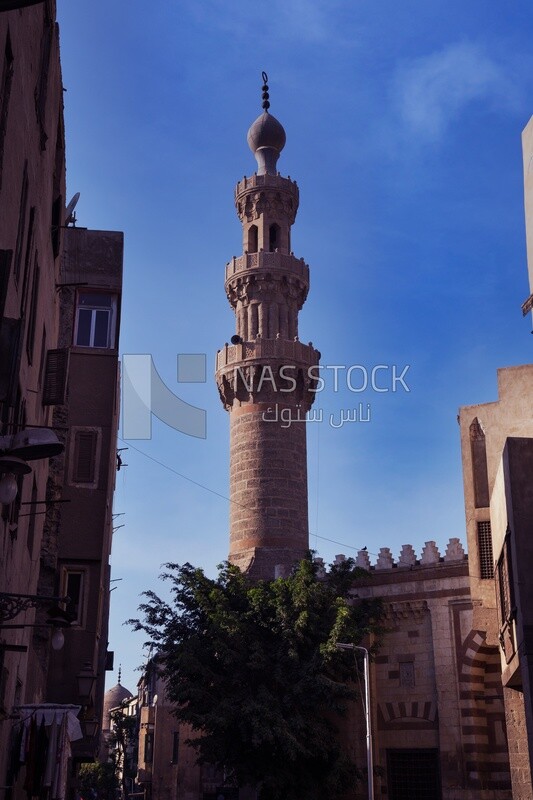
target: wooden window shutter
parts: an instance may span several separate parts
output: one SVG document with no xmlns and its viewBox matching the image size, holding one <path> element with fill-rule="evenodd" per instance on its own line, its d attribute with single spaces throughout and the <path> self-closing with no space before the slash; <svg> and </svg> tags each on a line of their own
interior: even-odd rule
<svg viewBox="0 0 533 800">
<path fill-rule="evenodd" d="M 20 364 L 22 338 L 21 333 L 22 329 L 20 320 L 4 317 L 0 322 L 0 400 L 11 406 L 15 404 L 17 390 L 18 388 L 18 376 Z"/>
<path fill-rule="evenodd" d="M 69 357 L 69 350 L 66 348 L 61 349 L 49 350 L 46 357 L 46 366 L 42 401 L 43 405 L 63 405 L 66 401 L 66 393 L 68 369 Z"/>
<path fill-rule="evenodd" d="M 96 451 L 98 436 L 97 431 L 77 431 L 75 435 L 74 460 L 72 479 L 74 483 L 94 483 L 96 472 Z"/>
</svg>

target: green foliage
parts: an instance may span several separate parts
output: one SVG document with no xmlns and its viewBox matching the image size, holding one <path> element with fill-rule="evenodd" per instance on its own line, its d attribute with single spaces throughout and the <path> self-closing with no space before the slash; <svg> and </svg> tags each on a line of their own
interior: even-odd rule
<svg viewBox="0 0 533 800">
<path fill-rule="evenodd" d="M 118 786 L 118 781 L 113 763 L 98 763 L 84 763 L 80 765 L 78 776 L 78 785 L 80 796 L 85 800 L 114 800 Z"/>
<path fill-rule="evenodd" d="M 111 732 L 108 741 L 113 767 L 124 798 L 128 798 L 128 778 L 135 777 L 135 770 L 129 762 L 128 751 L 132 746 L 136 746 L 137 742 L 137 721 L 135 717 L 126 715 L 119 710 L 111 711 L 110 719 L 111 721 Z"/>
<path fill-rule="evenodd" d="M 192 565 L 167 564 L 163 578 L 172 583 L 172 604 L 163 601 L 153 592 L 146 592 L 147 602 L 140 606 L 145 621 L 129 620 L 136 630 L 145 630 L 158 653 L 169 699 L 175 703 L 177 718 L 192 725 L 199 737 L 190 741 L 197 750 L 200 762 L 210 762 L 233 772 L 239 784 L 260 786 L 260 800 L 308 800 L 336 796 L 356 778 L 356 769 L 339 745 L 338 727 L 349 700 L 353 699 L 354 653 L 336 649 L 338 640 L 358 644 L 367 633 L 377 632 L 378 601 L 347 602 L 350 589 L 363 572 L 350 560 L 332 570 L 326 579 L 317 580 L 312 560 L 303 561 L 290 577 L 252 584 L 237 567 L 225 563 L 214 581 Z"/>
</svg>

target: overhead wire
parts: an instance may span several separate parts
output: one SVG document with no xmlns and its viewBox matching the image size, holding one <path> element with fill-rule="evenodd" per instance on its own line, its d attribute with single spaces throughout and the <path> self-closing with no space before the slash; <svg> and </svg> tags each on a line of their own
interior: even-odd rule
<svg viewBox="0 0 533 800">
<path fill-rule="evenodd" d="M 193 479 L 160 460 L 131 444 L 131 440 L 126 441 L 120 437 L 117 438 L 130 448 L 170 472 L 190 483 L 228 502 L 246 509 L 250 508 L 249 506 L 232 499 L 226 495 L 213 489 L 198 481 Z M 310 534 L 318 539 L 344 547 L 358 552 L 361 548 L 356 547 L 327 537 L 321 536 L 318 533 Z M 369 554 L 378 556 L 379 554 L 366 550 Z"/>
</svg>

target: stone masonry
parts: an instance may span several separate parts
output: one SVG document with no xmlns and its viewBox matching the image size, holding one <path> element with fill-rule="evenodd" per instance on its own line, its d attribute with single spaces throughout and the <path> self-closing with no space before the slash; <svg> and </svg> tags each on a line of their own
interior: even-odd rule
<svg viewBox="0 0 533 800">
<path fill-rule="evenodd" d="M 381 597 L 383 604 L 385 635 L 370 667 L 373 728 L 374 763 L 382 769 L 375 780 L 375 797 L 404 797 L 407 790 L 400 776 L 408 769 L 412 796 L 434 797 L 443 800 L 511 800 L 511 791 L 506 723 L 498 649 L 488 641 L 487 632 L 475 624 L 476 603 L 471 599 L 468 560 L 459 538 L 451 538 L 441 553 L 435 541 L 427 541 L 418 557 L 411 544 L 404 545 L 397 559 L 386 546 L 372 559 L 366 550 L 359 551 L 355 562 L 369 574 L 354 585 L 354 604 L 360 598 Z M 353 720 L 352 740 L 348 742 L 357 763 L 364 764 L 364 732 L 361 717 Z M 366 785 L 364 781 L 357 790 L 357 800 L 366 800 Z M 345 556 L 338 555 L 334 563 L 341 563 Z"/>
<path fill-rule="evenodd" d="M 320 354 L 311 344 L 300 343 L 298 336 L 298 313 L 306 299 L 309 286 L 309 269 L 302 259 L 297 259 L 290 249 L 290 235 L 298 207 L 299 193 L 296 183 L 278 173 L 275 165 L 285 142 L 285 133 L 280 123 L 268 113 L 268 101 L 264 113 L 253 123 L 248 134 L 248 142 L 258 162 L 257 173 L 238 182 L 235 193 L 236 208 L 243 227 L 243 256 L 233 259 L 226 267 L 225 290 L 236 317 L 236 333 L 217 355 L 216 378 L 223 406 L 230 412 L 230 560 L 255 578 L 271 578 L 287 569 L 306 554 L 308 547 L 308 511 L 305 416 L 313 401 Z"/>
</svg>

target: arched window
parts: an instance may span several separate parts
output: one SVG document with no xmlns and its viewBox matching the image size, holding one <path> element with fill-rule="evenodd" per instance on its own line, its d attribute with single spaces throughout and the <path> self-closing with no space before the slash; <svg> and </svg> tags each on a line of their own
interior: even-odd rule
<svg viewBox="0 0 533 800">
<path fill-rule="evenodd" d="M 270 224 L 269 233 L 269 250 L 272 252 L 279 247 L 280 239 L 280 227 L 276 223 Z"/>
<path fill-rule="evenodd" d="M 481 508 L 488 507 L 490 502 L 487 466 L 485 434 L 479 419 L 476 417 L 472 422 L 469 429 L 471 449 L 474 496 L 475 508 Z"/>
<path fill-rule="evenodd" d="M 248 247 L 247 249 L 249 253 L 258 253 L 258 229 L 256 225 L 251 225 L 248 231 Z"/>
</svg>

